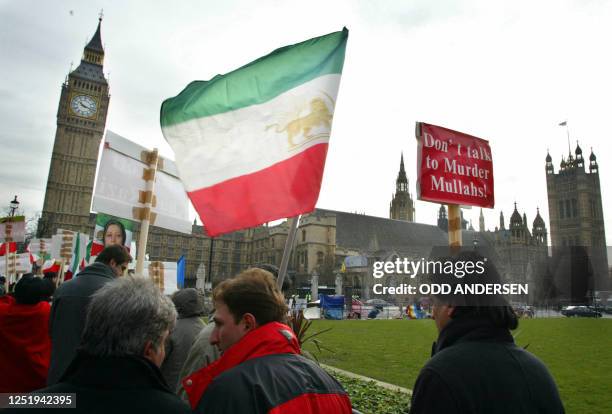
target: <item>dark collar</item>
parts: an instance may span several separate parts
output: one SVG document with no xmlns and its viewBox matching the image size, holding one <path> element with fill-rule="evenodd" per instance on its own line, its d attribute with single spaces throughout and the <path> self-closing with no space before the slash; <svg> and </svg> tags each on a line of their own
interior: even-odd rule
<svg viewBox="0 0 612 414">
<path fill-rule="evenodd" d="M 439 334 L 437 342 L 434 342 L 432 348 L 432 356 L 443 349 L 462 342 L 489 342 L 514 343 L 513 338 L 508 329 L 498 327 L 494 325 L 486 318 L 475 316 L 465 316 L 449 321 L 448 323 Z"/>
<path fill-rule="evenodd" d="M 148 388 L 156 388 L 164 391 L 171 392 L 158 367 L 144 357 L 134 356 L 115 356 L 99 357 L 90 355 L 80 350 L 59 382 L 75 383 L 81 386 L 105 389 L 125 389 Z"/>
<path fill-rule="evenodd" d="M 115 280 L 116 276 L 112 268 L 108 265 L 101 262 L 94 262 L 88 266 L 83 269 L 76 277 L 83 276 L 92 275 L 106 277 Z"/>
</svg>

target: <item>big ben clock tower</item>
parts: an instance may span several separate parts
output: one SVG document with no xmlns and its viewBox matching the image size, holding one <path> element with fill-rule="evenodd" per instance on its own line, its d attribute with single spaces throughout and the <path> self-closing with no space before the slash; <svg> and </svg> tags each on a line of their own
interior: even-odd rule
<svg viewBox="0 0 612 414">
<path fill-rule="evenodd" d="M 97 161 L 101 139 L 104 132 L 110 96 L 107 82 L 103 72 L 104 51 L 101 39 L 101 16 L 95 33 L 84 49 L 83 56 L 78 67 L 70 73 L 62 86 L 57 116 L 57 126 L 42 214 L 38 228 L 38 237 L 50 237 L 59 228 L 87 233 L 91 232 L 93 225 L 90 221 L 90 209 Z"/>
</svg>

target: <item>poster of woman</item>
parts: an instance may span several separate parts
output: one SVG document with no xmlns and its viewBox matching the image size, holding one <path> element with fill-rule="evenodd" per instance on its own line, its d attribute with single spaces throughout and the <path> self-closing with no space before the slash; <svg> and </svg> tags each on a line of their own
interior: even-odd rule
<svg viewBox="0 0 612 414">
<path fill-rule="evenodd" d="M 133 231 L 133 222 L 129 220 L 116 217 L 101 213 L 97 213 L 96 224 L 90 252 L 90 260 L 87 262 L 92 262 L 99 253 L 107 246 L 118 244 L 123 245 L 129 250 L 131 246 Z"/>
</svg>

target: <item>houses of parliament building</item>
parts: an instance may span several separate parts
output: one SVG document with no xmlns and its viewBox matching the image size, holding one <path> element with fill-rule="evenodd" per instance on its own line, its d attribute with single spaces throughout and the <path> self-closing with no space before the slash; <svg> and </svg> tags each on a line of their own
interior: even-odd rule
<svg viewBox="0 0 612 414">
<path fill-rule="evenodd" d="M 441 207 L 437 225 L 429 225 L 415 222 L 415 201 L 410 193 L 402 154 L 394 193 L 389 206 L 389 219 L 346 212 L 318 209 L 301 217 L 289 265 L 288 276 L 294 288 L 309 285 L 313 274 L 318 274 L 319 285 L 333 286 L 340 276 L 343 286 L 365 299 L 371 296 L 371 266 L 348 266 L 340 272 L 346 257 L 363 257 L 362 263 L 401 257 L 427 257 L 432 246 L 448 245 L 446 211 Z M 499 225 L 492 231 L 486 231 L 482 211 L 478 231 L 464 224 L 464 241 L 490 247 L 503 274 L 510 278 L 538 285 L 542 274 L 550 273 L 551 260 L 548 243 L 554 248 L 581 245 L 587 247 L 586 254 L 596 259 L 593 268 L 593 280 L 608 281 L 608 266 L 605 254 L 605 236 L 598 167 L 594 153 L 590 155 L 587 173 L 581 149 L 577 147 L 574 154 L 563 160 L 559 171 L 555 174 L 550 155 L 546 157 L 550 234 L 538 210 L 530 229 L 525 212 L 521 216 L 516 203 L 507 228 L 501 212 Z M 90 210 L 99 147 L 104 134 L 110 101 L 109 86 L 103 72 L 105 55 L 101 34 L 102 18 L 95 33 L 84 49 L 80 65 L 70 73 L 62 84 L 57 114 L 57 125 L 42 214 L 38 229 L 38 237 L 51 237 L 59 228 L 93 234 L 95 215 Z M 150 260 L 175 261 L 183 254 L 186 259 L 186 286 L 194 286 L 198 273 L 211 277 L 213 284 L 253 265 L 267 263 L 279 266 L 289 230 L 287 222 L 272 226 L 264 225 L 223 235 L 212 240 L 204 234 L 204 229 L 194 222 L 191 235 L 150 226 L 147 249 Z M 137 224 L 133 238 L 139 238 Z"/>
</svg>

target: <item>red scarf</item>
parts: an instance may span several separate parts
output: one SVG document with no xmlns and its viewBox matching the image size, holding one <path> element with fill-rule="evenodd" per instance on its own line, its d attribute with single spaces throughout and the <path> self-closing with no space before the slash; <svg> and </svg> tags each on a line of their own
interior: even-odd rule
<svg viewBox="0 0 612 414">
<path fill-rule="evenodd" d="M 295 354 L 301 353 L 298 341 L 294 333 L 289 326 L 276 322 L 271 322 L 249 332 L 237 343 L 232 346 L 216 361 L 183 379 L 182 383 L 188 395 L 192 410 L 196 407 L 207 388 L 218 375 L 248 360 L 269 355 L 290 353 Z"/>
</svg>

